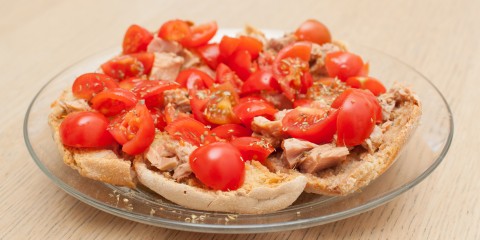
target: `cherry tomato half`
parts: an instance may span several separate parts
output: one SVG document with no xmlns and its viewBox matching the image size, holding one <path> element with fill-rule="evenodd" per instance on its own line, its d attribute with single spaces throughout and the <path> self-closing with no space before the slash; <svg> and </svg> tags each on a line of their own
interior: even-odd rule
<svg viewBox="0 0 480 240">
<path fill-rule="evenodd" d="M 209 129 L 205 125 L 198 121 L 192 118 L 182 118 L 174 121 L 166 126 L 165 129 L 174 139 L 181 140 L 188 142 L 196 146 L 200 146 L 201 145 L 210 143 L 215 142 L 215 138 L 211 136 Z"/>
<path fill-rule="evenodd" d="M 227 82 L 217 86 L 212 87 L 210 96 L 208 101 L 206 104 L 204 113 L 207 120 L 211 123 L 216 124 L 239 123 L 238 119 L 233 111 L 233 107 L 239 102 L 239 98 L 235 88 L 228 82 Z"/>
<path fill-rule="evenodd" d="M 234 107 L 233 111 L 245 126 L 250 127 L 252 121 L 254 117 L 259 116 L 263 116 L 269 119 L 273 119 L 274 114 L 279 111 L 273 107 L 270 103 L 263 101 L 247 101 L 240 103 Z"/>
<path fill-rule="evenodd" d="M 230 141 L 233 139 L 240 137 L 244 137 L 251 136 L 252 132 L 250 129 L 244 127 L 244 126 L 237 124 L 226 124 L 215 127 L 211 131 L 212 135 L 225 140 Z"/>
<path fill-rule="evenodd" d="M 143 52 L 141 53 L 129 54 L 116 57 L 101 65 L 103 72 L 107 75 L 116 79 L 121 80 L 130 77 L 139 77 L 143 75 L 148 75 L 152 68 L 154 60 L 154 54 L 149 52 Z"/>
<path fill-rule="evenodd" d="M 114 140 L 107 129 L 109 124 L 108 119 L 102 114 L 95 112 L 81 111 L 83 112 L 74 112 L 67 115 L 60 125 L 59 130 L 61 141 L 64 145 L 72 147 L 105 147 L 113 144 Z"/>
<path fill-rule="evenodd" d="M 309 41 L 321 45 L 325 43 L 331 42 L 331 35 L 329 30 L 325 25 L 318 21 L 314 19 L 309 19 L 301 24 L 297 30 L 296 29 L 295 36 L 300 40 Z"/>
<path fill-rule="evenodd" d="M 188 41 L 192 36 L 193 35 L 188 22 L 181 20 L 171 20 L 166 22 L 160 27 L 160 28 L 158 32 L 158 37 L 170 41 L 176 41 L 182 44 L 183 46 L 183 43 Z"/>
<path fill-rule="evenodd" d="M 336 131 L 337 117 L 338 112 L 334 110 L 330 112 L 320 109 L 297 107 L 286 114 L 282 120 L 283 130 L 293 137 L 306 140 L 317 144 L 321 144 L 331 142 Z"/>
<path fill-rule="evenodd" d="M 183 46 L 191 48 L 198 47 L 207 44 L 210 39 L 215 35 L 218 29 L 218 27 L 216 21 L 211 21 L 213 22 L 203 23 L 205 24 L 195 25 L 190 27 L 191 31 L 192 34 L 190 38 L 187 38 L 183 41 L 181 43 Z"/>
<path fill-rule="evenodd" d="M 99 73 L 86 73 L 76 78 L 73 84 L 72 89 L 73 95 L 78 98 L 84 99 L 88 101 L 96 94 L 106 89 L 110 89 L 118 87 L 117 82 L 112 78 L 107 75 Z"/>
<path fill-rule="evenodd" d="M 382 110 L 377 98 L 370 92 L 368 91 L 349 88 L 350 89 L 347 89 L 332 102 L 331 107 L 334 108 L 341 108 L 346 99 L 352 92 L 356 92 L 356 94 L 360 94 L 369 99 L 372 104 L 375 114 L 375 119 L 377 124 L 382 122 L 383 121 Z"/>
<path fill-rule="evenodd" d="M 108 89 L 98 94 L 91 99 L 92 107 L 93 108 L 106 116 L 112 116 L 117 114 L 125 110 L 129 110 L 131 108 L 135 106 L 138 100 L 133 93 L 127 90 L 120 88 L 116 88 L 114 89 Z"/>
<path fill-rule="evenodd" d="M 384 85 L 378 80 L 372 77 L 367 77 L 357 76 L 355 77 L 351 77 L 347 79 L 346 84 L 351 87 L 369 90 L 371 92 L 376 96 L 378 96 L 386 92 L 386 89 Z"/>
<path fill-rule="evenodd" d="M 148 44 L 152 41 L 153 37 L 153 34 L 148 31 L 148 30 L 141 27 L 142 26 L 136 25 L 134 24 L 129 27 L 126 32 L 124 37 L 122 46 L 123 48 L 123 54 L 128 54 L 146 51 L 147 49 Z"/>
<path fill-rule="evenodd" d="M 274 152 L 274 148 L 269 144 L 265 141 L 258 138 L 252 137 L 241 137 L 232 139 L 231 144 L 235 146 L 240 152 L 244 161 L 255 160 L 260 162 L 264 162 L 267 157 L 273 152 Z"/>
<path fill-rule="evenodd" d="M 260 70 L 250 76 L 244 83 L 241 90 L 241 94 L 247 94 L 259 92 L 263 90 L 271 91 L 275 91 L 279 92 L 281 89 L 279 84 L 271 70 L 266 70 L 264 71 Z"/>
<path fill-rule="evenodd" d="M 217 66 L 216 73 L 216 83 L 220 83 L 220 84 L 228 82 L 232 84 L 238 92 L 239 92 L 243 84 L 243 82 L 234 71 L 233 71 L 226 65 L 222 63 L 221 63 Z"/>
<path fill-rule="evenodd" d="M 200 57 L 212 70 L 216 69 L 220 61 L 219 59 L 220 53 L 219 44 L 215 43 L 211 44 L 209 44 L 202 46 L 198 47 L 196 50 Z"/>
<path fill-rule="evenodd" d="M 176 80 L 180 85 L 181 86 L 186 88 L 189 90 L 195 90 L 206 89 L 212 86 L 214 82 L 214 81 L 209 75 L 202 71 L 194 68 L 192 68 L 181 71 L 177 77 Z"/>
<path fill-rule="evenodd" d="M 336 77 L 340 79 L 340 80 L 344 82 L 350 77 L 357 76 L 362 69 L 364 65 L 363 61 L 361 57 L 352 53 L 339 51 L 337 52 L 328 53 L 325 58 L 325 66 L 328 73 L 330 77 Z"/>
<path fill-rule="evenodd" d="M 110 124 L 109 131 L 118 143 L 122 144 L 122 151 L 131 155 L 136 155 L 145 151 L 150 145 L 153 142 L 155 134 L 155 127 L 153 119 L 149 111 L 145 105 L 141 104 L 137 104 L 136 107 L 125 113 L 114 118 Z"/>
<path fill-rule="evenodd" d="M 139 98 L 145 100 L 145 104 L 148 108 L 157 107 L 163 107 L 164 95 L 163 96 L 164 91 L 179 88 L 180 86 L 178 83 L 164 80 L 148 80 L 146 81 L 142 81 L 137 84 L 131 91 Z"/>
<path fill-rule="evenodd" d="M 217 142 L 200 147 L 194 150 L 190 156 L 189 161 L 192 171 L 199 180 L 207 186 L 215 190 L 229 191 L 238 189 L 243 183 L 245 174 L 245 164 L 241 157 L 240 151 L 231 144 L 224 142 Z"/>
</svg>

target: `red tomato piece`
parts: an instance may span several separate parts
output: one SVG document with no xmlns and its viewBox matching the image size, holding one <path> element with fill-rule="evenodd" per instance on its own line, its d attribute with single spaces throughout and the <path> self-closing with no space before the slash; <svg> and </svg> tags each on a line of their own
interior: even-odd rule
<svg viewBox="0 0 480 240">
<path fill-rule="evenodd" d="M 124 110 L 128 110 L 136 105 L 137 101 L 138 101 L 135 95 L 131 92 L 127 90 L 120 88 L 113 89 L 108 89 L 98 94 L 91 99 L 92 108 L 98 111 L 106 116 L 112 116 L 118 114 Z"/>
<path fill-rule="evenodd" d="M 88 101 L 96 94 L 106 89 L 110 89 L 118 87 L 118 83 L 112 78 L 107 75 L 99 73 L 87 73 L 77 77 L 73 84 L 72 89 L 73 95 L 78 98 L 84 99 Z"/>
<path fill-rule="evenodd" d="M 303 79 L 305 74 L 305 73 L 309 72 L 309 67 L 308 62 L 310 58 L 311 46 L 311 42 L 296 42 L 289 45 L 282 49 L 277 56 L 274 62 L 273 68 L 275 73 L 277 77 L 278 82 L 283 92 L 287 98 L 293 101 L 297 92 L 300 92 L 308 88 L 301 85 L 307 82 L 309 85 L 310 79 Z M 313 85 L 313 79 L 312 82 Z"/>
<path fill-rule="evenodd" d="M 297 99 L 293 102 L 293 106 L 294 108 L 301 107 L 311 107 L 311 105 L 313 101 L 314 100 L 308 99 Z"/>
<path fill-rule="evenodd" d="M 252 137 L 241 137 L 232 139 L 231 144 L 237 148 L 240 152 L 244 161 L 255 160 L 260 162 L 264 162 L 267 157 L 275 150 L 270 144 L 263 140 L 258 138 Z"/>
<path fill-rule="evenodd" d="M 163 107 L 164 97 L 164 91 L 179 88 L 180 86 L 178 83 L 169 81 L 161 80 L 149 80 L 143 81 L 138 83 L 131 91 L 139 98 L 145 100 L 145 105 L 150 108 L 155 107 Z"/>
<path fill-rule="evenodd" d="M 250 127 L 252 121 L 254 117 L 259 116 L 263 116 L 269 119 L 273 119 L 274 114 L 279 111 L 273 107 L 270 103 L 263 101 L 245 101 L 247 102 L 240 103 L 236 106 L 235 106 L 233 110 L 236 115 L 245 126 Z"/>
<path fill-rule="evenodd" d="M 109 130 L 112 135 L 118 143 L 122 144 L 122 151 L 131 155 L 136 155 L 142 153 L 150 146 L 154 139 L 155 133 L 155 127 L 153 119 L 149 111 L 145 105 L 141 104 L 137 104 L 135 108 L 113 119 L 110 125 Z"/>
<path fill-rule="evenodd" d="M 174 121 L 166 126 L 165 129 L 174 139 L 181 140 L 188 142 L 196 146 L 198 146 L 215 142 L 215 138 L 211 135 L 209 129 L 205 125 L 198 121 L 192 118 L 182 118 Z"/>
<path fill-rule="evenodd" d="M 218 29 L 218 27 L 216 21 L 213 21 L 208 23 L 197 25 L 195 25 L 190 27 L 191 31 L 192 34 L 190 38 L 187 38 L 183 41 L 180 43 L 184 46 L 190 48 L 198 47 L 207 44 L 210 39 L 215 35 Z"/>
<path fill-rule="evenodd" d="M 241 90 L 241 94 L 247 94 L 259 92 L 263 90 L 271 91 L 275 91 L 279 92 L 281 89 L 272 71 L 266 70 L 265 71 L 259 70 L 250 76 L 244 83 Z"/>
<path fill-rule="evenodd" d="M 166 22 L 165 22 L 160 28 L 158 32 L 158 37 L 170 41 L 176 41 L 183 45 L 183 44 L 191 40 L 193 34 L 191 30 L 190 25 L 188 22 L 181 20 L 171 20 Z"/>
<path fill-rule="evenodd" d="M 227 36 L 223 36 L 219 44 L 220 56 L 222 56 L 223 59 L 226 59 L 234 53 L 240 43 L 240 39 L 232 37 Z"/>
<path fill-rule="evenodd" d="M 150 110 L 149 108 L 155 127 L 161 131 L 163 131 L 165 127 L 167 124 L 165 117 L 165 116 L 160 109 L 156 108 L 151 108 Z"/>
<path fill-rule="evenodd" d="M 180 85 L 181 86 L 186 88 L 189 90 L 197 90 L 206 89 L 210 87 L 214 84 L 214 81 L 209 75 L 202 71 L 194 68 L 192 68 L 181 71 L 177 77 L 176 80 Z"/>
<path fill-rule="evenodd" d="M 334 52 L 326 54 L 325 62 L 325 66 L 328 73 L 330 77 L 336 77 L 340 79 L 340 80 L 344 82 L 350 77 L 357 76 L 362 69 L 364 65 L 363 61 L 361 57 L 352 53 L 339 51 L 338 52 Z"/>
<path fill-rule="evenodd" d="M 131 90 L 137 87 L 144 81 L 149 81 L 149 80 L 145 78 L 131 77 L 129 78 L 127 78 L 119 82 L 119 87 L 127 90 Z"/>
<path fill-rule="evenodd" d="M 382 110 L 377 98 L 370 92 L 368 91 L 356 89 L 348 88 L 350 89 L 347 89 L 339 96 L 332 102 L 331 107 L 334 108 L 341 108 L 347 97 L 354 92 L 355 92 L 356 95 L 362 95 L 368 99 L 371 103 L 373 107 L 375 115 L 375 121 L 376 123 L 380 123 L 383 121 Z"/>
<path fill-rule="evenodd" d="M 338 111 L 336 110 L 328 111 L 321 109 L 298 107 L 287 113 L 282 120 L 283 129 L 292 137 L 306 140 L 318 144 L 324 144 L 332 141 L 337 128 L 337 117 Z"/>
<path fill-rule="evenodd" d="M 139 77 L 143 75 L 148 75 L 152 69 L 154 58 L 154 54 L 149 52 L 141 52 L 143 53 L 138 53 L 118 56 L 101 65 L 101 67 L 104 73 L 109 76 L 121 80 L 130 77 Z"/>
<path fill-rule="evenodd" d="M 201 46 L 197 48 L 197 52 L 202 60 L 212 69 L 215 70 L 217 67 L 220 61 L 219 57 L 220 55 L 219 43 L 214 43 L 212 44 L 207 44 L 203 46 Z"/>
<path fill-rule="evenodd" d="M 227 61 L 227 64 L 237 75 L 243 81 L 247 80 L 250 75 L 251 75 L 252 65 L 252 58 L 248 51 L 244 50 L 237 50 L 231 55 Z"/>
<path fill-rule="evenodd" d="M 238 103 L 239 99 L 238 95 L 232 85 L 228 82 L 218 86 L 212 87 L 210 96 L 205 108 L 204 114 L 207 120 L 211 123 L 216 124 L 239 123 L 238 119 L 233 111 L 233 107 Z"/>
<path fill-rule="evenodd" d="M 192 113 L 194 118 L 202 123 L 207 125 L 211 124 L 207 119 L 204 114 L 205 109 L 208 101 L 209 101 L 209 95 L 208 91 L 191 91 L 189 95 L 190 95 L 190 104 L 192 111 Z"/>
<path fill-rule="evenodd" d="M 239 78 L 235 72 L 231 70 L 228 66 L 222 63 L 221 63 L 217 66 L 216 73 L 216 83 L 218 83 L 222 84 L 228 82 L 234 86 L 237 91 L 238 93 L 243 85 L 243 81 Z"/>
<path fill-rule="evenodd" d="M 239 39 L 239 43 L 237 47 L 236 46 L 236 51 L 247 51 L 251 56 L 252 60 L 253 60 L 257 59 L 260 53 L 263 49 L 263 43 L 257 39 L 249 36 L 240 36 Z"/>
<path fill-rule="evenodd" d="M 193 151 L 189 158 L 189 162 L 193 172 L 200 181 L 207 186 L 215 190 L 229 191 L 238 189 L 243 184 L 245 172 L 245 164 L 241 157 L 239 150 L 229 143 L 223 142 L 218 142 L 199 147 Z"/>
<path fill-rule="evenodd" d="M 165 107 L 164 112 L 165 120 L 167 125 L 177 120 L 185 118 L 191 118 L 190 114 L 182 112 L 175 108 L 175 106 L 171 104 L 167 104 Z"/>
<path fill-rule="evenodd" d="M 269 102 L 266 99 L 259 95 L 249 95 L 241 98 L 240 97 L 239 104 L 242 103 L 254 101 L 260 101 Z"/>
<path fill-rule="evenodd" d="M 367 77 L 357 76 L 355 77 L 351 77 L 347 79 L 346 84 L 351 87 L 369 90 L 371 92 L 376 96 L 378 96 L 386 92 L 386 89 L 384 85 L 378 80 L 372 77 Z"/>
<path fill-rule="evenodd" d="M 102 114 L 95 112 L 81 111 L 83 112 L 73 112 L 67 115 L 60 125 L 59 132 L 61 141 L 64 145 L 72 147 L 106 147 L 113 144 L 114 140 L 107 129 L 109 125 L 108 119 Z"/>
<path fill-rule="evenodd" d="M 314 19 L 309 19 L 301 24 L 299 28 L 296 30 L 295 35 L 299 40 L 309 41 L 321 45 L 325 43 L 331 42 L 331 35 L 329 29 L 322 23 Z"/>
<path fill-rule="evenodd" d="M 211 130 L 211 134 L 216 137 L 230 141 L 233 139 L 240 137 L 244 137 L 251 136 L 252 132 L 250 129 L 248 129 L 241 125 L 237 124 L 226 124 L 218 126 Z"/>
<path fill-rule="evenodd" d="M 362 68 L 357 75 L 360 76 L 365 76 L 365 77 L 369 75 L 370 66 L 369 62 L 366 62 L 363 66 Z"/>
<path fill-rule="evenodd" d="M 128 54 L 146 51 L 147 49 L 148 44 L 152 41 L 153 37 L 153 34 L 146 29 L 145 29 L 140 26 L 134 24 L 129 27 L 126 32 L 124 37 L 122 46 L 123 48 L 123 54 Z"/>
</svg>

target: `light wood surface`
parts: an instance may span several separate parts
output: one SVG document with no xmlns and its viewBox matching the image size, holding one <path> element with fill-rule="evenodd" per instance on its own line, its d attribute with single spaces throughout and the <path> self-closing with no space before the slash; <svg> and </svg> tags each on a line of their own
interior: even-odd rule
<svg viewBox="0 0 480 240">
<path fill-rule="evenodd" d="M 0 125 L 0 239 L 93 239 L 136 238 L 149 239 L 349 239 L 480 239 L 480 168 L 479 139 L 480 97 L 478 89 L 480 74 L 480 0 L 458 0 L 338 1 L 265 1 L 251 0 L 233 1 L 96 1 L 24 0 L 12 1 L 0 0 L 0 100 L 1 104 Z M 455 137 L 449 153 L 441 165 L 423 182 L 389 203 L 370 211 L 341 221 L 311 228 L 283 232 L 245 235 L 226 235 L 202 234 L 172 230 L 141 224 L 110 215 L 80 202 L 54 185 L 33 162 L 24 144 L 22 129 L 25 112 L 35 93 L 54 75 L 76 61 L 100 50 L 119 44 L 125 29 L 132 23 L 138 23 L 150 29 L 157 29 L 164 20 L 180 18 L 203 22 L 213 19 L 218 21 L 220 27 L 241 27 L 247 22 L 263 28 L 292 30 L 305 18 L 318 18 L 329 26 L 335 38 L 353 41 L 374 47 L 397 57 L 413 66 L 428 77 L 445 96 L 453 111 L 455 124 Z"/>
</svg>

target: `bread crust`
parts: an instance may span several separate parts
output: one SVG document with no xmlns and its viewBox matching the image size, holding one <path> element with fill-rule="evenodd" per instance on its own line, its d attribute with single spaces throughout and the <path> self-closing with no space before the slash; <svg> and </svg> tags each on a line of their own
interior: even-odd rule
<svg viewBox="0 0 480 240">
<path fill-rule="evenodd" d="M 370 153 L 363 149 L 363 151 L 351 153 L 344 162 L 334 167 L 313 174 L 305 173 L 301 173 L 294 169 L 288 169 L 281 159 L 277 158 L 267 158 L 266 165 L 270 170 L 277 171 L 286 172 L 293 175 L 303 175 L 307 177 L 308 181 L 304 192 L 333 196 L 343 196 L 354 192 L 367 185 L 387 170 L 393 163 L 402 148 L 406 143 L 418 124 L 421 114 L 421 105 L 416 96 L 407 88 L 397 86 L 392 88 L 390 93 L 397 96 L 397 102 L 391 113 L 391 119 L 392 123 L 388 130 L 383 133 L 381 144 L 375 152 Z"/>
<path fill-rule="evenodd" d="M 295 176 L 287 174 L 277 174 L 269 172 L 267 168 L 257 161 L 247 162 L 245 165 L 245 181 L 241 188 L 234 191 L 217 191 L 187 184 L 178 182 L 171 178 L 168 172 L 159 172 L 149 169 L 142 158 L 137 158 L 134 162 L 134 166 L 138 176 L 139 182 L 169 200 L 185 207 L 198 210 L 226 212 L 248 214 L 262 214 L 277 211 L 285 208 L 291 205 L 299 196 L 302 192 L 307 182 L 306 176 Z"/>
</svg>

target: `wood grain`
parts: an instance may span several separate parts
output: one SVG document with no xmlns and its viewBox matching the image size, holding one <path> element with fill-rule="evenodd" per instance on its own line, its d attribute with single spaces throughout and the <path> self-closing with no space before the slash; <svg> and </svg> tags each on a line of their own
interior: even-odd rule
<svg viewBox="0 0 480 240">
<path fill-rule="evenodd" d="M 479 138 L 480 96 L 477 89 L 480 76 L 480 1 L 468 0 L 340 1 L 272 1 L 215 1 L 211 0 L 195 1 L 92 1 L 27 0 L 12 1 L 0 0 L 0 102 L 2 102 L 0 118 L 0 181 L 0 197 L 0 239 L 64 239 L 69 238 L 102 239 L 106 238 L 147 239 L 395 239 L 480 239 L 480 182 L 477 175 L 480 170 Z M 124 30 L 133 22 L 155 30 L 165 19 L 184 18 L 200 22 L 216 19 L 221 27 L 240 27 L 247 22 L 262 28 L 293 30 L 302 20 L 310 17 L 320 19 L 329 26 L 335 37 L 371 46 L 395 56 L 413 66 L 428 77 L 445 96 L 454 113 L 455 127 L 454 141 L 446 158 L 434 173 L 419 185 L 392 201 L 371 211 L 340 221 L 316 227 L 291 231 L 261 234 L 229 235 L 201 234 L 160 228 L 133 222 L 107 214 L 80 202 L 55 186 L 34 164 L 24 144 L 22 130 L 25 112 L 35 93 L 56 73 L 78 60 L 98 51 L 120 43 Z"/>
</svg>

